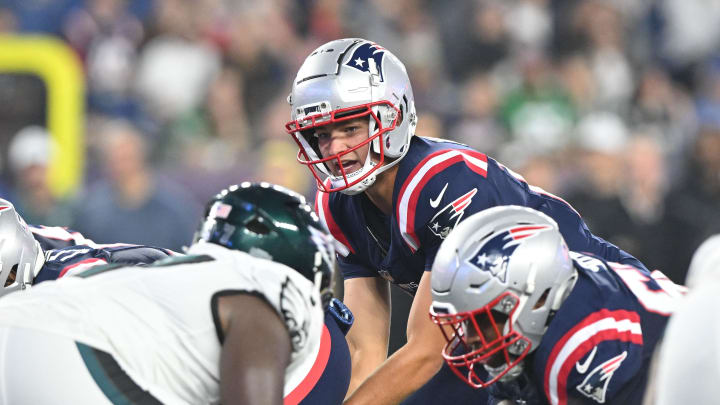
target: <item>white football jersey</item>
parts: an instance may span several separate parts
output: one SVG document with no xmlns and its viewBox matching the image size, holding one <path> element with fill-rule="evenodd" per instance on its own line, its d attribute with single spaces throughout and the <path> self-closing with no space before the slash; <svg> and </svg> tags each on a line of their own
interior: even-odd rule
<svg viewBox="0 0 720 405">
<path fill-rule="evenodd" d="M 299 385 L 310 370 L 319 351 L 324 319 L 319 293 L 310 281 L 287 266 L 253 257 L 243 252 L 208 243 L 192 245 L 186 257 L 169 258 L 170 263 L 152 267 L 127 267 L 99 272 L 92 269 L 82 275 L 39 284 L 26 293 L 11 294 L 0 299 L 0 325 L 27 328 L 64 336 L 111 354 L 123 369 L 138 385 L 164 403 L 190 404 L 219 403 L 219 364 L 221 345 L 216 327 L 214 297 L 230 292 L 246 292 L 263 296 L 285 322 L 292 340 L 291 362 L 286 371 L 284 392 L 285 396 Z"/>
</svg>

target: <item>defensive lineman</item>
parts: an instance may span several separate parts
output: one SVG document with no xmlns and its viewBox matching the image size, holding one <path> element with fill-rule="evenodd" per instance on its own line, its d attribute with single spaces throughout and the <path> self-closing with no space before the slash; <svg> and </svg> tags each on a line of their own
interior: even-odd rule
<svg viewBox="0 0 720 405">
<path fill-rule="evenodd" d="M 188 256 L 168 258 L 145 268 L 112 266 L 96 267 L 74 277 L 43 283 L 22 294 L 11 294 L 0 300 L 0 394 L 1 403 L 22 404 L 72 403 L 77 404 L 134 403 L 200 404 L 205 403 L 283 403 L 341 403 L 347 387 L 349 365 L 330 353 L 338 348 L 328 328 L 323 326 L 323 306 L 327 303 L 333 248 L 317 218 L 299 195 L 274 186 L 246 184 L 227 190 L 213 206 L 197 240 L 188 251 Z"/>
</svg>

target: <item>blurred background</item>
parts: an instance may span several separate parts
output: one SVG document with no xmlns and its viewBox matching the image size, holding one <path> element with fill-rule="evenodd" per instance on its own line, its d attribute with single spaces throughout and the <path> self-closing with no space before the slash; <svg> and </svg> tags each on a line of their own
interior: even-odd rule
<svg viewBox="0 0 720 405">
<path fill-rule="evenodd" d="M 395 53 L 407 65 L 419 112 L 418 135 L 447 138 L 469 144 L 523 175 L 529 182 L 562 197 L 577 207 L 594 233 L 614 243 L 681 283 L 693 250 L 709 235 L 720 231 L 720 0 L 711 0 L 123 0 L 0 0 L 0 195 L 15 202 L 29 223 L 70 226 L 99 242 L 134 242 L 178 249 L 189 243 L 204 201 L 225 186 L 247 180 L 265 180 L 291 187 L 315 199 L 310 174 L 295 161 L 296 147 L 283 128 L 290 115 L 286 100 L 296 69 L 313 49 L 331 39 L 360 36 L 374 41 Z"/>
</svg>

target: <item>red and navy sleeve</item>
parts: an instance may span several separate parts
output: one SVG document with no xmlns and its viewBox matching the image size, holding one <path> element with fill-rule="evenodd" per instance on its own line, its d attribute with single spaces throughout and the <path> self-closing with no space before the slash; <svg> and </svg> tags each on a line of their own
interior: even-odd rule
<svg viewBox="0 0 720 405">
<path fill-rule="evenodd" d="M 430 270 L 433 260 L 441 242 L 462 219 L 474 213 L 494 205 L 492 192 L 488 193 L 487 168 L 487 157 L 483 154 L 475 151 L 463 149 L 445 149 L 430 154 L 418 164 L 405 180 L 398 194 L 395 215 L 400 232 L 408 249 L 414 253 L 422 249 L 426 256 L 425 271 Z"/>
<path fill-rule="evenodd" d="M 664 279 L 657 279 L 645 270 L 615 263 L 608 263 L 598 258 L 572 252 L 573 258 L 579 276 L 572 292 L 555 315 L 534 355 L 533 370 L 536 383 L 542 390 L 550 404 L 586 403 L 609 404 L 641 403 L 644 393 L 650 359 L 670 314 L 681 295 L 672 285 L 662 286 Z"/>
<path fill-rule="evenodd" d="M 81 245 L 85 245 L 93 247 L 96 245 L 93 241 L 85 237 L 80 233 L 69 228 L 56 226 L 51 227 L 40 225 L 28 225 L 28 226 L 34 237 L 39 243 L 42 249 L 45 251 L 53 249 L 59 249 L 71 246 Z"/>
<path fill-rule="evenodd" d="M 95 266 L 113 263 L 128 265 L 147 265 L 164 258 L 179 254 L 168 249 L 141 245 L 115 244 L 96 248 L 86 245 L 79 245 L 46 251 L 46 260 L 43 266 L 36 276 L 34 282 L 39 283 L 77 274 Z"/>
<path fill-rule="evenodd" d="M 643 337 L 638 314 L 632 311 L 620 310 L 600 310 L 590 314 L 580 323 L 564 335 L 555 345 L 545 365 L 543 376 L 543 390 L 550 404 L 567 404 L 570 398 L 579 398 L 588 402 L 607 403 L 619 396 L 629 381 L 634 379 L 643 365 Z"/>
</svg>

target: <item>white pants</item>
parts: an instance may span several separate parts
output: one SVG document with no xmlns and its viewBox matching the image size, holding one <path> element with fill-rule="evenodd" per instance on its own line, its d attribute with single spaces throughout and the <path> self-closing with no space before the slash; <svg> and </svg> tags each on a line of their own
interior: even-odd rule
<svg viewBox="0 0 720 405">
<path fill-rule="evenodd" d="M 0 327 L 0 405 L 71 405 L 105 405 L 111 403 L 90 374 L 74 340 L 59 336 L 29 329 L 6 327 Z"/>
</svg>

